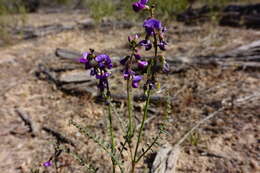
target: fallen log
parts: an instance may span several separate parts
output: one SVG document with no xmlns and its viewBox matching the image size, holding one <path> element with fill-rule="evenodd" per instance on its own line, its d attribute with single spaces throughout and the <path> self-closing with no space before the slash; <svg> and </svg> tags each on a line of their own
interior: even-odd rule
<svg viewBox="0 0 260 173">
<path fill-rule="evenodd" d="M 257 4 L 243 5 L 229 5 L 223 8 L 215 6 L 211 7 L 207 6 L 207 5 L 200 8 L 194 9 L 189 8 L 184 12 L 180 14 L 177 14 L 177 21 L 182 22 L 186 24 L 194 24 L 204 22 L 210 20 L 211 14 L 213 12 L 217 12 L 220 17 L 219 21 L 219 25 L 223 26 L 242 27 L 259 29 L 260 27 L 260 5 L 258 2 Z"/>
<path fill-rule="evenodd" d="M 35 137 L 35 134 L 33 124 L 28 114 L 24 112 L 25 111 L 19 109 L 15 109 L 15 110 L 17 114 L 28 128 L 28 133 L 30 133 L 32 137 Z"/>
<path fill-rule="evenodd" d="M 210 7 L 207 5 L 206 5 L 200 8 L 195 9 L 189 8 L 185 11 L 182 13 L 176 15 L 176 20 L 179 22 L 183 22 L 188 25 L 193 24 L 201 23 L 205 22 L 209 20 L 209 16 L 208 16 L 210 12 L 220 11 L 220 8 L 216 6 L 212 7 Z"/>
<path fill-rule="evenodd" d="M 75 23 L 71 24 L 55 24 L 45 25 L 37 27 L 28 26 L 20 28 L 15 29 L 12 33 L 15 35 L 21 35 L 22 33 L 22 39 L 30 39 L 47 36 L 47 35 L 56 34 L 66 31 L 78 29 L 91 29 L 95 27 L 96 25 L 93 19 L 89 18 L 84 20 L 79 21 L 75 21 Z M 135 24 L 130 22 L 130 23 L 126 21 L 116 21 L 112 20 L 110 21 L 105 21 L 100 24 L 101 29 L 117 28 L 128 29 L 134 26 L 135 26 Z"/>
<path fill-rule="evenodd" d="M 38 70 L 38 77 L 43 75 L 43 79 L 48 80 L 52 82 L 61 90 L 67 93 L 74 94 L 80 94 L 84 93 L 88 94 L 92 97 L 98 97 L 99 95 L 98 91 L 96 87 L 97 81 L 89 73 L 84 70 L 84 65 L 80 64 L 77 60 L 81 55 L 79 52 L 63 49 L 58 48 L 55 53 L 57 57 L 51 57 L 47 60 L 45 64 L 40 64 Z M 260 42 L 259 40 L 247 45 L 242 46 L 236 49 L 220 54 L 204 56 L 186 57 L 168 57 L 167 60 L 170 66 L 170 74 L 181 72 L 185 71 L 192 67 L 208 68 L 209 66 L 232 67 L 240 67 L 244 70 L 245 69 L 249 69 L 260 70 Z M 159 103 L 176 102 L 175 98 L 161 96 L 157 95 L 151 97 L 151 102 L 158 104 Z M 125 93 L 118 93 L 116 94 L 112 94 L 111 96 L 114 101 L 120 101 L 128 99 Z M 141 102 L 146 100 L 146 96 L 142 95 L 136 95 L 132 98 L 137 102 Z M 118 74 L 121 69 L 115 65 L 114 72 Z M 120 58 L 116 57 L 112 57 L 113 61 L 118 64 Z"/>
<path fill-rule="evenodd" d="M 56 34 L 61 32 L 75 29 L 76 26 L 70 25 L 72 26 L 68 26 L 60 24 L 56 24 L 52 25 L 46 25 L 38 27 L 29 27 L 21 28 L 15 31 L 15 34 L 22 33 L 23 37 L 23 39 L 30 39 L 34 38 L 41 37 L 52 34 Z"/>
<path fill-rule="evenodd" d="M 181 152 L 181 148 L 180 146 L 176 146 L 174 147 L 170 145 L 166 145 L 160 149 L 157 153 L 154 161 L 152 166 L 151 173 L 175 173 L 177 164 L 177 159 L 178 161 Z"/>
</svg>

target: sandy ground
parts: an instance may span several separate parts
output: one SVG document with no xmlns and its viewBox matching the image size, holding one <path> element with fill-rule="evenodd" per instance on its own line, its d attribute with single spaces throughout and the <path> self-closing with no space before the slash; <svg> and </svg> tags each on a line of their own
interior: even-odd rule
<svg viewBox="0 0 260 173">
<path fill-rule="evenodd" d="M 104 111 L 101 105 L 97 104 L 86 96 L 78 96 L 68 95 L 59 90 L 51 83 L 39 79 L 34 75 L 39 63 L 46 61 L 47 57 L 53 56 L 55 49 L 60 47 L 75 50 L 82 52 L 90 48 L 94 48 L 100 52 L 108 53 L 112 56 L 123 56 L 128 52 L 126 48 L 127 36 L 141 30 L 137 26 L 131 29 L 83 30 L 70 31 L 31 40 L 21 41 L 14 44 L 0 48 L 1 55 L 0 60 L 0 139 L 0 172 L 5 173 L 13 173 L 30 172 L 30 169 L 38 169 L 42 172 L 55 172 L 54 168 L 43 168 L 42 163 L 48 159 L 54 151 L 53 144 L 54 138 L 42 130 L 43 126 L 53 129 L 73 140 L 76 145 L 76 151 L 84 155 L 88 162 L 98 166 L 100 172 L 109 172 L 109 160 L 105 153 L 95 145 L 92 141 L 80 134 L 76 128 L 69 124 L 70 119 L 89 127 L 93 133 L 103 135 L 106 131 L 106 124 Z M 226 110 L 199 128 L 184 144 L 177 166 L 177 173 L 256 173 L 260 171 L 259 144 L 260 120 L 260 98 L 252 101 Z M 242 98 L 260 92 L 260 79 L 254 76 L 257 71 L 247 72 L 233 68 L 224 69 L 213 67 L 195 68 L 180 74 L 166 76 L 160 75 L 159 81 L 165 90 L 161 91 L 177 97 L 178 101 L 170 107 L 166 128 L 170 134 L 163 137 L 161 143 L 168 143 L 173 144 L 191 127 L 199 120 L 218 109 L 220 101 L 227 98 Z M 166 55 L 176 56 L 182 55 L 187 56 L 223 52 L 251 42 L 260 38 L 260 31 L 214 26 L 210 24 L 205 24 L 199 27 L 187 27 L 172 22 L 169 26 L 167 37 L 170 44 Z M 28 25 L 39 26 L 54 23 L 70 23 L 81 19 L 85 16 L 68 14 L 42 15 L 33 14 L 28 16 Z M 84 168 L 76 165 L 75 158 L 63 152 L 58 161 L 59 172 L 83 172 Z M 149 116 L 156 116 L 146 128 L 148 134 L 146 138 L 147 142 L 157 133 L 159 124 L 164 120 L 164 112 L 165 106 L 156 107 L 159 111 Z M 19 116 L 17 111 L 25 112 L 34 125 L 34 136 L 28 133 L 28 129 Z M 142 162 L 138 167 L 138 172 L 148 172 L 147 165 Z M 115 89 L 122 87 L 115 84 Z M 139 120 L 139 112 L 135 114 Z"/>
</svg>

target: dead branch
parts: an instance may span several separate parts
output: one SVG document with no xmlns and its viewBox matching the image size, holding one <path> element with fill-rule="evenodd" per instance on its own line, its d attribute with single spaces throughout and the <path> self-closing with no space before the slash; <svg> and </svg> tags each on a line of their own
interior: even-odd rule
<svg viewBox="0 0 260 173">
<path fill-rule="evenodd" d="M 57 142 L 68 144 L 69 144 L 74 147 L 75 147 L 75 145 L 72 140 L 69 139 L 64 136 L 60 133 L 54 130 L 47 127 L 42 127 L 42 129 L 46 132 L 50 134 L 54 137 L 56 138 Z"/>
<path fill-rule="evenodd" d="M 19 109 L 15 109 L 15 110 L 17 114 L 28 128 L 28 132 L 32 134 L 33 138 L 35 136 L 34 131 L 33 125 L 31 120 L 28 114 L 24 112 L 25 111 Z"/>
</svg>

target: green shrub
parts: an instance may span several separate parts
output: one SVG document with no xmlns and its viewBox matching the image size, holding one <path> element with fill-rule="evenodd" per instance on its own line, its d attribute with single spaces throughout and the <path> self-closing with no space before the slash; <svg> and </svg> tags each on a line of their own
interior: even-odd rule
<svg viewBox="0 0 260 173">
<path fill-rule="evenodd" d="M 112 0 L 85 0 L 84 6 L 85 5 L 87 7 L 90 12 L 91 17 L 97 22 L 99 23 L 103 17 L 113 16 L 116 10 L 115 2 Z"/>
<path fill-rule="evenodd" d="M 23 1 L 11 0 L 0 0 L 0 38 L 1 42 L 7 43 L 11 43 L 12 42 L 12 38 L 10 32 L 13 28 L 15 28 L 19 25 L 24 25 L 26 22 L 26 11 L 25 7 L 22 2 Z M 12 15 L 16 13 L 17 13 L 21 14 L 18 16 Z"/>
<path fill-rule="evenodd" d="M 174 17 L 174 13 L 175 14 L 182 12 L 188 7 L 188 3 L 187 0 L 160 0 L 160 3 L 158 3 L 158 9 L 159 15 L 165 19 L 170 19 Z M 152 0 L 152 2 L 156 2 L 156 0 Z"/>
</svg>

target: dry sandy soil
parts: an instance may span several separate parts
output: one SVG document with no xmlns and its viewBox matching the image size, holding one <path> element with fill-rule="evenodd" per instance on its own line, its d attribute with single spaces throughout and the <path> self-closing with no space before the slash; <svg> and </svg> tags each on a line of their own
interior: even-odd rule
<svg viewBox="0 0 260 173">
<path fill-rule="evenodd" d="M 68 123 L 71 119 L 89 128 L 94 133 L 105 137 L 106 129 L 106 115 L 101 105 L 96 103 L 86 95 L 69 95 L 56 88 L 54 84 L 44 80 L 39 80 L 35 75 L 39 64 L 54 54 L 56 48 L 64 48 L 82 52 L 92 48 L 104 53 L 108 53 L 112 56 L 124 56 L 128 51 L 126 47 L 127 35 L 140 31 L 141 27 L 134 27 L 130 29 L 96 29 L 68 31 L 35 39 L 20 41 L 14 44 L 0 48 L 0 106 L 0 173 L 23 173 L 28 172 L 32 169 L 39 169 L 41 173 L 55 172 L 55 167 L 45 168 L 41 165 L 53 154 L 55 138 L 42 130 L 42 126 L 50 128 L 62 134 L 73 141 L 77 152 L 82 154 L 88 161 L 99 168 L 99 172 L 110 172 L 110 161 L 106 154 L 88 138 L 78 132 L 76 128 Z M 177 173 L 255 173 L 260 172 L 260 150 L 259 146 L 260 138 L 260 97 L 229 107 L 217 114 L 214 118 L 200 126 L 187 140 L 182 146 L 182 150 L 177 163 Z M 184 72 L 171 75 L 159 75 L 162 89 L 154 92 L 163 93 L 176 97 L 177 101 L 172 103 L 168 111 L 168 116 L 165 126 L 168 134 L 162 137 L 161 143 L 173 144 L 198 121 L 223 106 L 221 102 L 225 99 L 240 99 L 260 93 L 260 80 L 258 71 L 244 71 L 235 67 L 224 68 L 211 66 L 201 68 L 196 66 Z M 204 24 L 200 26 L 184 26 L 178 23 L 170 23 L 167 38 L 170 44 L 166 56 L 178 56 L 207 55 L 213 53 L 223 52 L 260 39 L 260 31 L 216 26 L 211 24 Z M 72 23 L 85 17 L 84 15 L 57 14 L 30 14 L 27 24 L 37 26 L 53 23 Z M 159 124 L 165 121 L 165 105 L 151 106 L 157 110 L 149 114 L 155 117 L 146 128 L 146 141 L 150 140 L 158 131 Z M 87 172 L 70 154 L 62 153 L 58 159 L 58 172 Z M 34 125 L 34 136 L 28 133 L 28 128 L 18 115 L 17 111 L 25 112 Z M 147 161 L 142 161 L 138 167 L 137 172 L 149 172 Z M 122 80 L 117 83 L 112 83 L 113 90 L 120 90 L 124 84 Z M 126 104 L 122 103 L 118 111 L 123 113 Z M 136 116 L 140 121 L 140 113 L 136 110 Z M 157 146 L 153 151 L 157 151 L 161 147 Z M 120 140 L 120 133 L 117 129 L 117 135 Z M 141 102 L 135 105 L 143 105 Z"/>
</svg>

